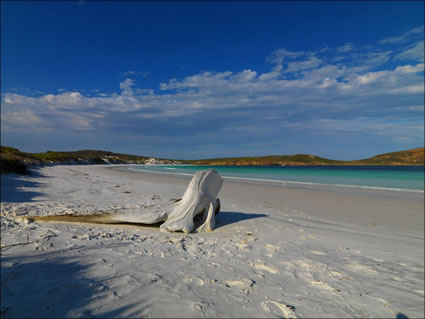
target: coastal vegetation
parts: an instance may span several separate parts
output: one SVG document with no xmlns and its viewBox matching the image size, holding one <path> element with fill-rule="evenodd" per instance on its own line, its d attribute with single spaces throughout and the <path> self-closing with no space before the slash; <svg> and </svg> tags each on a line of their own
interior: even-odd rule
<svg viewBox="0 0 425 319">
<path fill-rule="evenodd" d="M 327 159 L 316 156 L 305 154 L 297 154 L 295 155 L 286 155 L 278 156 L 274 155 L 270 156 L 254 157 L 245 157 L 225 158 L 209 159 L 190 161 L 189 160 L 190 164 L 203 165 L 228 165 L 245 166 L 249 165 L 258 166 L 285 165 L 337 165 L 341 163 L 341 161 Z"/>
<path fill-rule="evenodd" d="M 3 146 L 1 146 L 0 153 L 0 165 L 1 173 L 6 173 L 11 172 L 21 174 L 29 174 L 28 166 L 39 165 L 43 162 L 42 161 L 30 153 L 26 153 L 22 152 L 15 148 Z"/>
<path fill-rule="evenodd" d="M 352 162 L 353 164 L 366 165 L 424 165 L 424 147 L 420 148 L 417 148 L 409 150 L 396 152 L 387 153 L 375 156 L 371 158 Z"/>
<path fill-rule="evenodd" d="M 49 151 L 42 153 L 32 153 L 22 152 L 14 147 L 1 146 L 0 159 L 0 165 L 1 173 L 10 173 L 29 174 L 28 167 L 33 166 L 45 165 L 62 164 L 66 165 L 69 164 L 137 164 L 154 163 L 173 164 L 182 163 L 180 162 L 165 159 L 151 158 L 143 156 L 132 155 L 115 153 L 106 151 L 92 150 L 84 150 L 65 152 Z"/>
<path fill-rule="evenodd" d="M 285 155 L 276 155 L 257 157 L 244 157 L 222 158 L 195 160 L 178 160 L 164 159 L 133 155 L 115 153 L 106 151 L 92 150 L 84 150 L 65 152 L 48 151 L 43 153 L 32 153 L 22 152 L 14 147 L 1 146 L 0 159 L 0 168 L 2 173 L 8 173 L 29 174 L 28 167 L 33 166 L 60 164 L 182 164 L 205 165 L 228 165 L 243 166 L 250 165 L 254 166 L 307 165 L 424 165 L 424 147 L 409 150 L 382 154 L 366 159 L 347 161 L 341 161 L 329 159 L 307 154 Z"/>
<path fill-rule="evenodd" d="M 290 165 L 424 165 L 424 147 L 409 150 L 382 154 L 370 158 L 350 161 L 342 161 L 323 158 L 316 156 L 307 154 L 285 155 L 254 157 L 245 157 L 223 158 L 188 161 L 187 162 L 191 164 L 202 165 L 234 165 L 239 166 L 252 165 L 257 166 Z"/>
</svg>

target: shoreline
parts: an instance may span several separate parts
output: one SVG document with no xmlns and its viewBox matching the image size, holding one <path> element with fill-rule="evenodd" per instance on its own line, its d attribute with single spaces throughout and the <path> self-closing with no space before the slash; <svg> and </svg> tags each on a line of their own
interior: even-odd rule
<svg viewBox="0 0 425 319">
<path fill-rule="evenodd" d="M 222 176 L 223 179 L 236 180 L 251 182 L 259 182 L 276 183 L 283 184 L 283 187 L 289 187 L 292 183 L 296 189 L 297 186 L 303 186 L 330 188 L 342 188 L 363 189 L 367 190 L 398 191 L 402 192 L 423 193 L 425 192 L 424 190 L 414 189 L 408 189 L 398 188 L 386 187 L 364 186 L 360 185 L 338 184 L 309 182 L 282 180 L 265 179 L 255 178 L 238 177 L 232 176 Z M 179 173 L 156 171 L 152 171 L 140 169 L 132 168 L 131 166 L 124 168 L 127 170 L 143 172 L 150 173 L 164 174 L 177 175 L 187 176 L 191 176 L 194 174 L 186 173 Z M 205 165 L 205 167 L 210 167 L 209 165 Z M 202 165 L 195 165 L 198 166 L 204 166 Z"/>
<path fill-rule="evenodd" d="M 313 187 L 282 187 L 281 183 L 271 183 L 255 180 L 225 179 L 219 195 L 233 202 L 235 198 L 253 203 L 260 203 L 266 207 L 278 210 L 283 208 L 301 210 L 304 214 L 320 218 L 363 225 L 372 224 L 381 224 L 394 229 L 401 228 L 405 230 L 416 230 L 420 235 L 424 231 L 423 214 L 418 213 L 424 210 L 424 193 L 396 191 L 377 189 L 350 188 L 344 189 L 335 186 Z M 187 175 L 164 172 L 157 172 L 134 170 L 129 170 L 125 167 L 121 167 L 106 167 L 112 171 L 117 171 L 129 174 L 142 174 L 143 178 L 151 182 L 170 183 L 184 185 L 184 181 L 189 182 L 192 175 Z M 336 203 L 340 205 L 332 210 L 328 206 Z M 398 213 L 407 208 L 405 215 L 400 217 Z M 418 218 L 419 223 L 412 223 L 411 218 Z M 370 207 L 368 211 L 363 210 L 364 206 Z M 334 214 L 337 209 L 341 214 Z"/>
<path fill-rule="evenodd" d="M 395 317 L 399 315 L 422 317 L 424 313 L 424 252 L 423 195 L 415 193 L 294 188 L 284 188 L 270 183 L 225 180 L 219 194 L 223 209 L 216 217 L 217 227 L 210 233 L 163 233 L 156 228 L 133 225 L 116 225 L 61 222 L 21 223 L 17 217 L 72 214 L 85 215 L 114 210 L 154 213 L 170 208 L 171 200 L 183 194 L 190 180 L 189 176 L 127 171 L 117 165 L 91 165 L 87 166 L 56 166 L 40 168 L 34 176 L 2 176 L 2 210 L 1 214 L 2 258 L 2 311 L 5 317 L 229 317 Z"/>
</svg>

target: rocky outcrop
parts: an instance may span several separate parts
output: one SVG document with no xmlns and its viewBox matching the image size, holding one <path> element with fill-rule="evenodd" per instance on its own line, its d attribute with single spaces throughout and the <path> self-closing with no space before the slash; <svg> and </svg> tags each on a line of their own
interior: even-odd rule
<svg viewBox="0 0 425 319">
<path fill-rule="evenodd" d="M 152 158 L 147 159 L 143 164 L 148 165 L 165 164 L 183 164 L 182 162 L 174 160 L 169 160 L 159 159 L 151 157 Z"/>
</svg>

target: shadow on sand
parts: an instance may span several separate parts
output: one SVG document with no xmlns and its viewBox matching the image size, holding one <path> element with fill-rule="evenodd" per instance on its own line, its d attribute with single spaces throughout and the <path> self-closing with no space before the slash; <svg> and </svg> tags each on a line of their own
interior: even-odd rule
<svg viewBox="0 0 425 319">
<path fill-rule="evenodd" d="M 2 257 L 1 278 L 1 289 L 2 295 L 1 318 L 21 318 L 52 317 L 63 318 L 70 315 L 70 311 L 75 310 L 85 305 L 95 293 L 94 287 L 91 287 L 89 279 L 76 279 L 87 269 L 83 265 L 60 258 L 54 258 L 50 257 L 46 254 L 43 261 L 39 258 L 32 260 L 28 257 L 20 257 L 14 258 L 6 257 Z M 85 312 L 84 316 L 91 316 Z"/>
<path fill-rule="evenodd" d="M 2 257 L 1 264 L 1 291 L 2 295 L 1 310 L 1 318 L 64 318 L 68 317 L 89 318 L 99 317 L 104 318 L 124 317 L 124 313 L 131 313 L 144 314 L 144 301 L 140 300 L 137 305 L 129 303 L 122 305 L 117 305 L 113 311 L 103 311 L 97 312 L 93 304 L 97 300 L 104 298 L 114 300 L 114 291 L 104 284 L 113 279 L 113 277 L 106 277 L 90 272 L 90 267 L 96 263 L 88 264 L 79 262 L 70 256 L 66 257 L 67 251 L 65 250 L 60 252 L 63 256 L 58 256 L 58 252 L 46 253 L 29 257 Z M 108 248 L 119 247 L 116 245 L 112 245 Z"/>
<path fill-rule="evenodd" d="M 47 178 L 39 173 L 37 170 L 31 170 L 32 174 L 30 175 L 4 174 L 1 174 L 1 189 L 0 196 L 1 202 L 28 202 L 37 201 L 33 199 L 36 197 L 42 196 L 45 194 L 39 192 L 25 189 L 24 188 L 39 188 L 42 183 L 30 180 L 34 177 L 41 178 Z"/>
<path fill-rule="evenodd" d="M 234 224 L 245 220 L 264 217 L 268 217 L 268 215 L 264 214 L 253 214 L 249 213 L 233 212 L 229 212 L 225 211 L 227 212 L 220 212 L 216 217 L 216 229 L 232 224 Z"/>
</svg>

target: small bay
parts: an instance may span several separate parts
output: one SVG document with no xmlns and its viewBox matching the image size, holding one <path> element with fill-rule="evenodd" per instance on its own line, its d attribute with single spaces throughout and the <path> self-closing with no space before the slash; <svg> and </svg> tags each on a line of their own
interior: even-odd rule
<svg viewBox="0 0 425 319">
<path fill-rule="evenodd" d="M 139 165 L 133 167 L 133 169 L 174 174 L 193 175 L 196 171 L 211 168 L 216 169 L 223 177 L 253 180 L 300 184 L 319 184 L 347 187 L 371 188 L 401 190 L 424 191 L 424 166 L 334 166 L 330 165 L 322 166 L 214 166 L 192 165 Z"/>
</svg>

